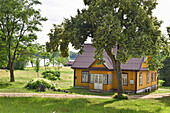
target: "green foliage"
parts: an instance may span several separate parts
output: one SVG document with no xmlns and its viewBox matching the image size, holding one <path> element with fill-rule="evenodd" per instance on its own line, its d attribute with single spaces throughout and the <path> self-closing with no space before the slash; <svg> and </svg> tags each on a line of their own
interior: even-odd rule
<svg viewBox="0 0 170 113">
<path fill-rule="evenodd" d="M 164 83 L 166 81 L 162 80 L 158 80 L 158 86 L 161 87 Z"/>
<path fill-rule="evenodd" d="M 60 72 L 58 71 L 46 71 L 42 73 L 43 76 L 42 77 L 49 80 L 60 80 Z"/>
<path fill-rule="evenodd" d="M 122 100 L 128 100 L 128 98 L 129 100 L 128 95 L 123 94 L 119 95 L 117 93 L 113 95 L 114 100 L 115 99 Z"/>
<path fill-rule="evenodd" d="M 57 66 L 58 68 L 59 71 L 59 66 L 61 66 L 61 63 L 63 65 L 67 64 L 68 60 L 68 58 L 66 58 L 62 57 L 61 52 L 57 51 L 58 52 L 52 52 L 48 54 L 48 57 L 50 62 L 53 66 Z"/>
<path fill-rule="evenodd" d="M 30 89 L 37 89 L 39 84 L 41 84 L 46 88 L 51 89 L 55 88 L 55 85 L 51 83 L 52 82 L 46 79 L 40 78 L 37 79 L 34 79 L 29 81 L 29 82 L 26 83 L 24 87 Z"/>
<path fill-rule="evenodd" d="M 0 38 L 0 58 L 1 58 L 0 62 L 0 66 L 1 68 L 6 67 L 8 63 L 7 60 L 8 59 L 7 56 L 7 52 L 6 45 L 5 41 Z M 0 33 L 0 35 L 1 35 L 1 34 Z"/>
<path fill-rule="evenodd" d="M 21 61 L 16 60 L 14 63 L 14 69 L 17 70 L 24 70 L 26 66 L 27 62 L 28 61 L 23 61 L 19 60 Z"/>
<path fill-rule="evenodd" d="M 13 64 L 15 61 L 17 57 L 18 59 L 21 54 L 22 56 L 22 50 L 27 48 L 28 45 L 37 39 L 37 35 L 34 33 L 42 30 L 38 27 L 42 26 L 41 22 L 44 21 L 48 20 L 47 19 L 43 17 L 41 17 L 40 10 L 38 9 L 34 9 L 34 5 L 39 5 L 42 3 L 37 0 L 1 0 L 0 3 L 0 39 L 4 41 L 4 45 L 2 46 L 6 49 L 2 49 L 3 52 L 6 51 L 7 60 L 6 61 L 9 66 L 10 72 L 11 82 L 14 82 L 14 75 L 13 68 Z"/>
<path fill-rule="evenodd" d="M 37 57 L 35 63 L 35 70 L 37 73 L 37 77 L 38 75 L 38 73 L 40 69 L 40 62 L 39 57 Z"/>
<path fill-rule="evenodd" d="M 160 79 L 165 81 L 166 82 L 162 85 L 169 86 L 170 86 L 170 81 L 169 83 L 170 79 L 170 57 L 168 57 L 164 60 L 166 61 L 163 61 L 163 65 L 164 65 L 162 69 L 161 68 L 159 72 L 160 74 L 160 78 L 159 76 Z"/>
</svg>

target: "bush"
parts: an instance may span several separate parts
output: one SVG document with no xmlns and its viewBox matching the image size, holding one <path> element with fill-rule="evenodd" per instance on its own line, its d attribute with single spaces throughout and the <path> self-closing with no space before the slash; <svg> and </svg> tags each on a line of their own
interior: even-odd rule
<svg viewBox="0 0 170 113">
<path fill-rule="evenodd" d="M 60 72 L 58 71 L 46 71 L 42 73 L 43 76 L 42 77 L 47 79 L 50 80 L 60 80 Z"/>
<path fill-rule="evenodd" d="M 40 84 L 41 84 L 46 88 L 51 89 L 55 88 L 55 85 L 51 83 L 52 82 L 46 79 L 40 78 L 37 79 L 34 79 L 30 81 L 25 84 L 25 88 L 32 89 L 37 89 L 39 85 Z"/>
<path fill-rule="evenodd" d="M 128 100 L 128 95 L 123 94 L 121 95 L 116 94 L 112 96 L 114 97 L 113 98 L 121 100 Z"/>
<path fill-rule="evenodd" d="M 158 86 L 161 87 L 164 83 L 166 81 L 162 80 L 158 80 Z"/>
</svg>

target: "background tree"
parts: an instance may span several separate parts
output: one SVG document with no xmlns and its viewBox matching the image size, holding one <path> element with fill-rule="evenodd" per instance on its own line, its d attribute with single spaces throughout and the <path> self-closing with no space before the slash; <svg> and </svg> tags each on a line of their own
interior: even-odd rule
<svg viewBox="0 0 170 113">
<path fill-rule="evenodd" d="M 163 65 L 164 65 L 162 69 L 160 69 L 160 72 L 159 70 L 160 73 L 160 77 L 158 78 L 165 81 L 163 85 L 168 86 L 170 86 L 170 57 L 168 57 L 164 60 L 166 61 L 163 61 Z M 170 37 L 170 27 L 167 27 L 167 31 L 169 38 L 164 39 L 164 40 L 168 40 Z M 170 48 L 167 46 L 170 46 L 170 42 L 167 41 L 167 43 L 168 43 L 166 48 Z M 162 54 L 164 55 L 164 53 L 168 51 L 169 50 L 165 50 L 165 52 L 163 50 Z"/>
<path fill-rule="evenodd" d="M 38 79 L 39 75 L 38 73 L 40 69 L 40 61 L 38 56 L 36 57 L 35 66 L 35 70 L 37 73 L 37 77 Z"/>
<path fill-rule="evenodd" d="M 50 53 L 46 51 L 46 49 L 45 45 L 42 45 L 42 46 L 41 50 L 39 54 L 44 60 L 44 66 L 46 66 L 46 58 L 49 58 L 47 57 L 51 54 Z"/>
<path fill-rule="evenodd" d="M 67 64 L 68 60 L 68 57 L 65 58 L 60 55 L 62 54 L 58 51 L 54 52 L 49 52 L 48 56 L 49 60 L 49 61 L 53 66 L 53 67 L 57 66 L 58 68 L 59 71 L 60 66 L 63 65 Z"/>
<path fill-rule="evenodd" d="M 55 59 L 55 64 L 57 67 L 59 71 L 60 67 L 62 67 L 62 66 L 67 64 L 68 60 L 68 58 L 65 58 L 60 55 L 58 55 Z"/>
<path fill-rule="evenodd" d="M 82 10 L 78 10 L 78 14 L 70 19 L 66 19 L 60 26 L 54 26 L 55 28 L 51 30 L 51 32 L 49 35 L 51 41 L 46 43 L 48 51 L 52 50 L 54 51 L 60 49 L 62 56 L 68 56 L 67 52 L 68 45 L 70 41 L 75 49 L 80 49 L 79 53 L 82 53 L 84 44 L 89 36 L 92 40 L 92 46 L 96 48 L 95 54 L 95 59 L 100 59 L 100 63 L 104 63 L 103 58 L 103 52 L 105 51 L 110 58 L 112 62 L 117 81 L 117 89 L 119 96 L 124 92 L 123 87 L 122 80 L 121 63 L 125 64 L 129 59 L 134 58 L 140 58 L 144 56 L 151 56 L 149 57 L 157 56 L 160 52 L 166 45 L 160 37 L 161 33 L 159 29 L 161 22 L 157 20 L 157 18 L 152 16 L 152 11 L 156 6 L 157 4 L 155 0 L 96 0 L 84 0 L 84 2 L 88 7 Z M 116 47 L 117 49 L 117 55 L 114 54 L 112 49 Z"/>
<path fill-rule="evenodd" d="M 1 36 L 0 38 L 6 42 L 4 42 L 7 52 L 8 56 L 7 60 L 10 71 L 10 82 L 14 82 L 14 64 L 17 54 L 20 54 L 18 53 L 17 53 L 20 47 L 22 47 L 23 43 L 27 42 L 27 45 L 38 38 L 34 32 L 36 31 L 40 31 L 39 26 L 42 26 L 41 21 L 44 21 L 48 19 L 41 17 L 40 12 L 40 10 L 37 10 L 32 7 L 35 5 L 37 5 L 42 4 L 37 0 L 1 0 L 0 3 L 0 24 Z"/>
<path fill-rule="evenodd" d="M 7 56 L 6 43 L 4 43 L 5 41 L 0 38 L 0 59 L 1 57 L 0 64 L 0 68 L 2 68 L 6 67 L 7 63 L 8 64 L 7 60 Z"/>
<path fill-rule="evenodd" d="M 160 78 L 160 80 L 164 80 L 165 81 L 163 85 L 168 86 L 170 86 L 170 57 L 168 57 L 164 60 L 166 61 L 163 61 L 164 68 L 163 66 L 162 70 L 161 68 L 159 72 L 160 74 L 159 80 Z"/>
</svg>

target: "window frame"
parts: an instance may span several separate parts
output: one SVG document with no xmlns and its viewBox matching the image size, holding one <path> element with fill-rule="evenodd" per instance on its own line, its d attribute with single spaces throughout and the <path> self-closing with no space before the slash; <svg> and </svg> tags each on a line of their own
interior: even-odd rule
<svg viewBox="0 0 170 113">
<path fill-rule="evenodd" d="M 90 74 L 90 83 L 89 81 L 89 83 L 93 84 L 94 82 L 94 74 Z M 92 82 L 91 79 L 92 80 L 91 77 L 92 76 L 93 76 L 93 80 Z"/>
<path fill-rule="evenodd" d="M 149 70 L 147 73 L 147 84 L 149 84 Z"/>
<path fill-rule="evenodd" d="M 81 73 L 81 83 L 89 83 L 89 71 L 82 71 Z M 82 80 L 83 76 L 82 78 L 83 74 L 82 75 L 83 72 L 87 72 L 88 73 L 87 78 L 87 82 L 83 82 L 83 78 Z"/>
<path fill-rule="evenodd" d="M 123 86 L 128 86 L 128 73 L 122 73 L 122 80 Z M 124 84 L 123 81 L 123 74 L 126 74 L 127 76 L 127 84 Z"/>
<path fill-rule="evenodd" d="M 154 80 L 154 73 L 152 71 L 151 79 L 152 77 L 152 83 Z"/>
<path fill-rule="evenodd" d="M 107 84 L 113 84 L 113 74 L 107 74 Z M 109 80 L 109 75 L 111 78 L 111 83 Z"/>
<path fill-rule="evenodd" d="M 103 74 L 103 84 L 108 84 L 108 74 Z M 106 78 L 106 83 L 104 77 L 104 75 Z"/>
<path fill-rule="evenodd" d="M 142 80 L 143 76 L 142 78 L 142 72 L 140 72 L 139 77 L 139 85 L 142 85 Z"/>
</svg>

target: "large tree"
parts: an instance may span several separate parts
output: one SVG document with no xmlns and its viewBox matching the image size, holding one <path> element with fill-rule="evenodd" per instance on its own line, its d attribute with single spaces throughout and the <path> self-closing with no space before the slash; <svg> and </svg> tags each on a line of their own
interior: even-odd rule
<svg viewBox="0 0 170 113">
<path fill-rule="evenodd" d="M 4 42 L 4 47 L 6 48 L 7 52 L 7 60 L 10 71 L 10 81 L 13 82 L 14 82 L 14 64 L 16 57 L 19 53 L 18 50 L 19 50 L 23 47 L 28 45 L 29 44 L 33 41 L 37 39 L 37 37 L 35 33 L 35 31 L 40 31 L 41 21 L 44 21 L 48 19 L 41 17 L 40 10 L 38 9 L 39 10 L 34 9 L 34 6 L 42 3 L 37 0 L 0 0 L 0 37 Z"/>
<path fill-rule="evenodd" d="M 64 56 L 68 56 L 67 51 L 68 45 L 70 41 L 75 49 L 79 49 L 82 54 L 84 43 L 89 36 L 92 40 L 92 46 L 96 48 L 95 54 L 95 59 L 100 59 L 100 63 L 103 63 L 103 52 L 105 51 L 110 58 L 112 62 L 116 76 L 117 82 L 117 90 L 119 95 L 124 93 L 122 81 L 121 63 L 125 64 L 129 59 L 133 58 L 140 58 L 143 56 L 148 56 L 152 57 L 159 54 L 161 49 L 165 48 L 165 44 L 160 37 L 161 33 L 159 29 L 161 22 L 157 20 L 157 18 L 152 16 L 152 10 L 157 6 L 156 0 L 84 0 L 85 5 L 87 6 L 86 9 L 76 11 L 78 12 L 76 16 L 70 19 L 66 19 L 60 26 L 54 26 L 55 28 L 51 30 L 50 37 L 50 42 L 46 42 L 48 51 L 52 50 L 54 51 L 60 49 Z M 117 55 L 115 55 L 112 50 L 116 47 L 117 49 Z"/>
</svg>

